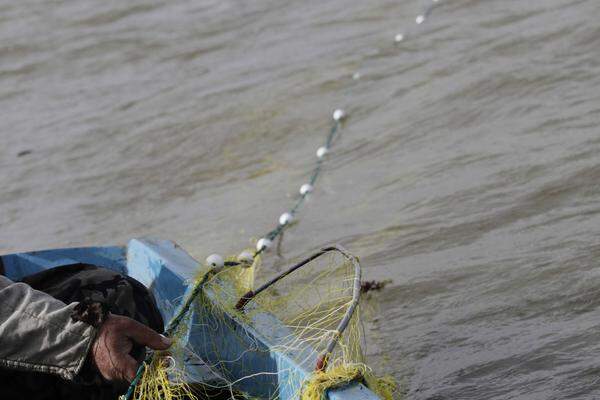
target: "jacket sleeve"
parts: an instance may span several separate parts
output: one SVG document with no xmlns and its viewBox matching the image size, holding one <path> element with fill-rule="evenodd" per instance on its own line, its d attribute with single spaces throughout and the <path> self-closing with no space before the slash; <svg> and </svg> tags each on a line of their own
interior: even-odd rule
<svg viewBox="0 0 600 400">
<path fill-rule="evenodd" d="M 72 312 L 77 303 L 67 305 L 45 293 L 33 289 L 26 284 L 13 282 L 4 276 L 0 276 L 0 368 L 16 369 L 56 374 L 66 380 L 73 380 L 82 368 L 96 333 L 95 328 L 83 322 L 76 322 L 71 319 Z"/>
</svg>

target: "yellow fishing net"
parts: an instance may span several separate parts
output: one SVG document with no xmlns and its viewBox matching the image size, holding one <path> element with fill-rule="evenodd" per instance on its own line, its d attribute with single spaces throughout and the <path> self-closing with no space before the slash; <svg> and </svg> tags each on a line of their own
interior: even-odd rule
<svg viewBox="0 0 600 400">
<path fill-rule="evenodd" d="M 273 272 L 277 278 L 270 284 L 260 277 L 260 257 L 256 257 L 252 265 L 237 265 L 234 258 L 226 260 L 231 265 L 211 272 L 205 266 L 195 283 L 202 282 L 202 288 L 194 299 L 193 309 L 175 336 L 180 345 L 172 355 L 175 366 L 156 359 L 147 367 L 136 389 L 134 398 L 138 399 L 229 398 L 241 398 L 319 400 L 325 398 L 328 390 L 344 387 L 352 383 L 362 383 L 384 400 L 392 400 L 397 387 L 391 378 L 378 378 L 365 363 L 357 288 L 361 276 L 357 272 L 357 261 L 340 251 L 327 251 L 309 260 L 293 271 L 284 269 Z M 195 368 L 201 368 L 191 360 L 202 360 L 202 367 L 212 375 L 201 384 L 187 385 Z M 345 320 L 347 324 L 340 329 L 340 323 Z"/>
</svg>

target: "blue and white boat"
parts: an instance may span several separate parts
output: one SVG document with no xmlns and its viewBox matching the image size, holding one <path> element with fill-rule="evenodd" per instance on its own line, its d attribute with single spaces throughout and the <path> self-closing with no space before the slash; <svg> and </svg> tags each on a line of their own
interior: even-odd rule
<svg viewBox="0 0 600 400">
<path fill-rule="evenodd" d="M 220 364 L 220 368 L 226 368 L 228 377 L 236 382 L 235 389 L 251 397 L 267 399 L 293 400 L 298 398 L 303 384 L 313 372 L 319 357 L 310 349 L 294 349 L 313 357 L 300 364 L 294 361 L 300 358 L 281 350 L 277 344 L 279 339 L 290 335 L 289 329 L 271 313 L 254 309 L 249 323 L 234 312 L 227 314 L 225 322 L 222 316 L 215 318 L 211 315 L 212 306 L 205 309 L 194 312 L 187 337 L 185 367 L 188 374 L 195 382 L 213 382 L 220 378 L 206 366 Z M 188 284 L 197 273 L 201 265 L 171 240 L 132 239 L 127 246 L 73 248 L 38 251 L 0 256 L 7 278 L 17 281 L 28 275 L 55 267 L 83 263 L 104 267 L 135 278 L 152 291 L 165 321 L 169 321 L 177 311 L 177 307 L 190 289 Z M 378 400 L 377 396 L 360 382 L 353 382 L 345 386 L 328 390 L 327 395 L 330 400 Z M 215 299 L 209 290 L 206 299 Z"/>
</svg>

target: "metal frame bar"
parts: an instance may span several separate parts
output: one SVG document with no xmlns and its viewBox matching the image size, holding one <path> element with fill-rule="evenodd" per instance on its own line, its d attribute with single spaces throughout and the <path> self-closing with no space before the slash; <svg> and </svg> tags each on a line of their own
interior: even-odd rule
<svg viewBox="0 0 600 400">
<path fill-rule="evenodd" d="M 349 307 L 337 327 L 335 336 L 331 338 L 323 354 L 318 359 L 315 369 L 319 371 L 324 371 L 327 367 L 328 359 L 339 341 L 339 339 L 347 327 L 353 315 L 360 300 L 361 288 L 361 267 L 358 258 L 350 253 L 340 245 L 336 244 L 325 248 L 296 264 L 279 274 L 275 276 L 255 290 L 248 292 L 241 297 L 236 304 L 236 309 L 242 311 L 246 304 L 251 301 L 254 297 L 293 272 L 303 267 L 303 266 L 329 252 L 339 252 L 348 260 L 353 264 L 355 272 L 354 278 L 352 299 Z"/>
</svg>

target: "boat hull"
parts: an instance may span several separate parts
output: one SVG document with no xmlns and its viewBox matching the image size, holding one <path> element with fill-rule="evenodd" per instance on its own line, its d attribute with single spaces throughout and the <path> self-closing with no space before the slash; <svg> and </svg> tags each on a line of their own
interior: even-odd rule
<svg viewBox="0 0 600 400">
<path fill-rule="evenodd" d="M 311 358 L 310 349 L 306 349 L 308 357 L 298 357 L 276 349 L 281 347 L 277 345 L 280 338 L 289 337 L 290 331 L 270 313 L 253 310 L 251 324 L 233 313 L 214 317 L 211 306 L 194 312 L 187 336 L 186 370 L 192 381 L 201 382 L 221 380 L 221 373 L 225 372 L 229 381 L 236 381 L 235 388 L 254 397 L 285 400 L 298 398 L 302 384 L 309 376 L 316 361 Z M 5 275 L 15 281 L 31 274 L 55 267 L 81 263 L 97 265 L 135 278 L 152 291 L 157 301 L 157 305 L 165 321 L 170 320 L 177 312 L 181 302 L 190 289 L 188 284 L 196 275 L 200 267 L 199 263 L 172 241 L 145 238 L 131 240 L 127 246 L 72 248 L 38 251 L 0 256 Z M 375 400 L 379 397 L 360 383 L 353 383 L 345 387 L 330 390 L 327 396 L 332 400 Z M 306 359 L 305 365 L 299 365 L 294 359 Z M 215 301 L 214 295 L 207 291 L 206 297 Z"/>
</svg>

